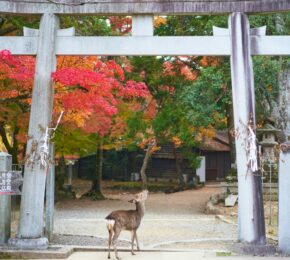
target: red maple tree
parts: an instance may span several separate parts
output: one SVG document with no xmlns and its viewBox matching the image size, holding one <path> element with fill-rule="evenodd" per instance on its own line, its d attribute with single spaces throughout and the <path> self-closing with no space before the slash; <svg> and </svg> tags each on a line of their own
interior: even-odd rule
<svg viewBox="0 0 290 260">
<path fill-rule="evenodd" d="M 52 75 L 53 79 L 56 83 L 56 96 L 57 106 L 65 110 L 66 114 L 66 119 L 73 120 L 79 126 L 83 126 L 86 132 L 93 132 L 103 136 L 109 132 L 114 118 L 118 112 L 118 107 L 121 102 L 148 97 L 149 92 L 146 86 L 143 82 L 136 82 L 132 80 L 126 81 L 122 67 L 113 60 L 102 61 L 96 57 L 77 57 L 82 60 L 76 65 L 74 62 L 74 67 L 64 67 L 59 69 Z M 84 68 L 83 64 L 87 66 Z M 76 115 L 82 115 L 81 117 Z"/>
</svg>

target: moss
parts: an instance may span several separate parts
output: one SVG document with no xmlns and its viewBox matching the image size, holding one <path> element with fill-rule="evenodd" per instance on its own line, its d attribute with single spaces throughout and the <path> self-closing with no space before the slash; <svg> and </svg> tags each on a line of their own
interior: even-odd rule
<svg viewBox="0 0 290 260">
<path fill-rule="evenodd" d="M 12 259 L 12 256 L 8 254 L 1 252 L 0 253 L 0 259 Z"/>
<path fill-rule="evenodd" d="M 231 256 L 232 255 L 231 252 L 216 252 L 216 256 Z"/>
</svg>

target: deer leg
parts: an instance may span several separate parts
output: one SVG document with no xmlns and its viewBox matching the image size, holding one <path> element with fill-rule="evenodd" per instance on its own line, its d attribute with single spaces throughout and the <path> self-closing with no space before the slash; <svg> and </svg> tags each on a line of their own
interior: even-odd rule
<svg viewBox="0 0 290 260">
<path fill-rule="evenodd" d="M 136 230 L 134 230 L 134 235 L 136 242 L 137 246 L 137 250 L 140 251 L 139 243 L 138 240 Z"/>
<path fill-rule="evenodd" d="M 133 229 L 131 232 L 131 254 L 134 255 L 135 255 L 134 250 L 134 242 L 135 234 Z"/>
<path fill-rule="evenodd" d="M 115 255 L 117 260 L 121 260 L 122 259 L 118 256 L 117 245 L 117 240 L 120 234 L 121 230 L 122 229 L 114 229 L 114 235 L 112 240 L 113 248 L 114 246 Z"/>
<path fill-rule="evenodd" d="M 113 230 L 108 230 L 109 232 L 108 248 L 108 259 L 110 259 L 110 251 L 112 242 Z"/>
</svg>

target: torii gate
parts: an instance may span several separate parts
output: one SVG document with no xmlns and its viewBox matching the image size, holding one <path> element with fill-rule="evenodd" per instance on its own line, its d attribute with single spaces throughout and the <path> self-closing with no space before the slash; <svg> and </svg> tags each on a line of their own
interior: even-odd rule
<svg viewBox="0 0 290 260">
<path fill-rule="evenodd" d="M 27 150 L 28 161 L 26 164 L 20 218 L 19 232 L 15 244 L 23 248 L 47 247 L 48 241 L 42 237 L 43 221 L 43 211 L 46 170 L 41 164 L 41 146 L 44 140 L 45 130 L 50 125 L 53 100 L 53 85 L 51 79 L 51 73 L 55 70 L 56 62 L 56 55 L 205 55 L 226 55 L 231 57 L 231 70 L 236 137 L 235 135 L 238 173 L 239 211 L 239 241 L 262 245 L 266 243 L 261 181 L 260 176 L 256 174 L 255 127 L 255 104 L 253 74 L 251 55 L 290 55 L 290 36 L 264 36 L 265 28 L 250 29 L 246 13 L 290 11 L 290 0 L 274 0 L 270 1 L 252 0 L 239 1 L 229 0 L 225 1 L 213 0 L 129 0 L 125 1 L 119 0 L 19 0 L 15 1 L 3 0 L 0 3 L 0 12 L 5 13 L 30 14 L 42 14 L 39 31 L 35 30 L 26 30 L 23 37 L 0 37 L 0 49 L 9 49 L 14 55 L 37 55 L 36 67 L 29 127 Z M 153 15 L 186 14 L 212 14 L 213 13 L 229 13 L 229 30 L 214 28 L 214 36 L 176 37 L 153 37 Z M 133 15 L 133 31 L 131 37 L 76 37 L 69 31 L 58 32 L 59 22 L 57 14 Z M 8 198 L 0 198 L 2 202 L 8 203 Z M 34 168 L 28 163 L 30 158 L 34 163 Z"/>
</svg>

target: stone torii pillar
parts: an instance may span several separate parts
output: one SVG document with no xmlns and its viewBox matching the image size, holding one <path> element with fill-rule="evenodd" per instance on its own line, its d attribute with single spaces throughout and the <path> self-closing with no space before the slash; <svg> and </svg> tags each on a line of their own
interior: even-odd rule
<svg viewBox="0 0 290 260">
<path fill-rule="evenodd" d="M 238 221 L 239 241 L 259 245 L 265 245 L 266 243 L 264 215 L 261 177 L 258 173 L 258 168 L 255 130 L 256 132 L 255 111 L 255 99 L 254 88 L 253 71 L 251 55 L 250 30 L 249 22 L 246 14 L 242 13 L 232 13 L 229 18 L 229 27 L 231 47 L 231 68 L 232 88 L 234 115 L 235 135 L 238 181 Z"/>
<path fill-rule="evenodd" d="M 288 141 L 280 145 L 281 149 L 279 161 L 279 200 L 279 216 L 278 223 L 279 221 L 278 234 L 278 246 L 280 251 L 285 254 L 290 254 L 290 206 L 289 208 L 290 200 L 290 195 L 289 191 L 290 185 L 290 170 L 289 172 L 290 164 L 290 142 Z"/>
<path fill-rule="evenodd" d="M 32 97 L 32 102 L 29 126 L 25 168 L 20 213 L 20 225 L 16 239 L 10 239 L 9 243 L 20 248 L 26 248 L 39 249 L 47 248 L 48 244 L 47 238 L 43 237 L 43 219 L 44 197 L 46 178 L 48 171 L 48 166 L 43 161 L 49 162 L 46 152 L 44 148 L 46 135 L 46 130 L 49 126 L 51 121 L 53 102 L 53 94 L 54 92 L 51 74 L 56 69 L 56 59 L 55 50 L 57 31 L 59 27 L 59 20 L 57 16 L 53 14 L 45 13 L 41 19 L 39 33 L 35 75 Z"/>
</svg>

